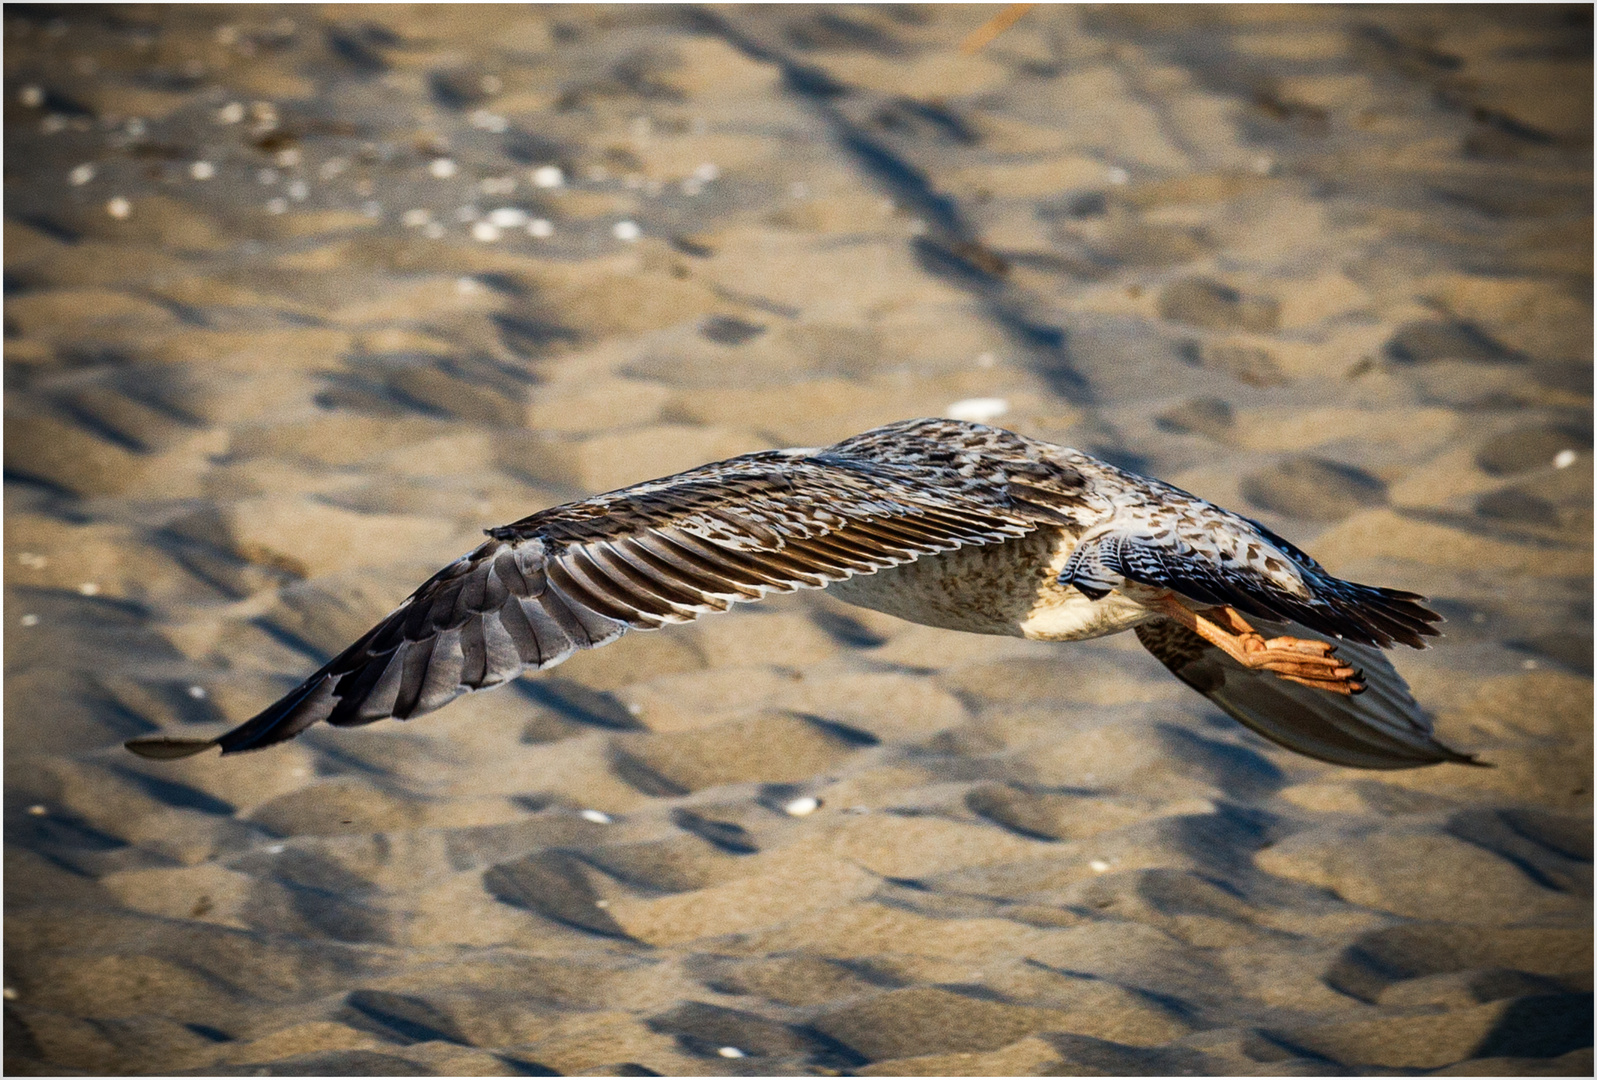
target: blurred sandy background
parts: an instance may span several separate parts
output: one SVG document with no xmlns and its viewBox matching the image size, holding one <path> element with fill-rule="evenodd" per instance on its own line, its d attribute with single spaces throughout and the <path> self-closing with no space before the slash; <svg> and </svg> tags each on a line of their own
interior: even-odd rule
<svg viewBox="0 0 1597 1080">
<path fill-rule="evenodd" d="M 8 1073 L 485 1074 L 1591 1073 L 1592 18 L 1590 8 L 1037 8 L 974 57 L 957 49 L 997 8 L 7 7 L 5 12 L 5 1063 Z M 1062 648 L 919 628 L 806 594 L 622 643 L 415 722 L 311 734 L 260 754 L 155 764 L 119 749 L 136 733 L 215 734 L 271 701 L 491 526 L 572 498 L 758 447 L 821 444 L 889 420 L 946 413 L 958 401 L 1016 430 L 1086 448 L 1256 516 L 1350 578 L 1428 593 L 1450 621 L 1437 648 L 1396 657 L 1448 742 L 1497 764 L 1376 775 L 1321 765 L 1266 745 L 1170 678 L 1129 636 Z"/>
</svg>

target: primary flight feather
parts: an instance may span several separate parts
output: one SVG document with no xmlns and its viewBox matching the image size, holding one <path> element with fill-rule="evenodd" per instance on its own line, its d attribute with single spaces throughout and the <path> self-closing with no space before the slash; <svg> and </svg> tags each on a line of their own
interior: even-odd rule
<svg viewBox="0 0 1597 1080">
<path fill-rule="evenodd" d="M 281 743 L 321 720 L 340 727 L 422 715 L 464 693 L 505 683 L 527 668 L 545 669 L 634 629 L 650 630 L 798 588 L 827 588 L 848 602 L 935 627 L 1054 641 L 1080 640 L 1130 629 L 1170 671 L 1251 729 L 1298 752 L 1354 768 L 1400 768 L 1471 759 L 1444 746 L 1380 650 L 1400 642 L 1420 649 L 1440 619 L 1413 594 L 1343 581 L 1263 526 L 1161 482 L 1126 472 L 1078 451 L 976 423 L 924 418 L 887 425 L 827 447 L 748 454 L 544 511 L 488 532 L 488 540 L 432 577 L 378 624 L 288 694 L 245 723 L 212 741 L 153 737 L 130 740 L 127 748 L 150 758 L 182 757 L 217 745 L 227 754 Z"/>
</svg>

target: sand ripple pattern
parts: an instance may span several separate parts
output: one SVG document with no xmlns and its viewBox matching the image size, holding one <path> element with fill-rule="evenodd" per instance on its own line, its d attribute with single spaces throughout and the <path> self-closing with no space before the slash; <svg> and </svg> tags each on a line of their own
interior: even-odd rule
<svg viewBox="0 0 1597 1080">
<path fill-rule="evenodd" d="M 16 1074 L 1591 1074 L 1591 18 L 1589 9 L 1035 9 L 973 57 L 957 49 L 989 11 L 921 8 L 9 7 L 5 14 L 6 1071 Z M 1429 594 L 1449 620 L 1440 647 L 1396 657 L 1441 734 L 1498 765 L 1366 775 L 1268 746 L 1171 680 L 1128 636 L 1064 648 L 917 628 L 804 593 L 626 641 L 411 723 L 315 732 L 261 754 L 144 763 L 119 748 L 132 735 L 214 736 L 295 684 L 491 527 L 578 496 L 759 449 L 825 444 L 894 419 L 969 416 L 1088 450 L 1254 515 L 1343 575 Z"/>
</svg>

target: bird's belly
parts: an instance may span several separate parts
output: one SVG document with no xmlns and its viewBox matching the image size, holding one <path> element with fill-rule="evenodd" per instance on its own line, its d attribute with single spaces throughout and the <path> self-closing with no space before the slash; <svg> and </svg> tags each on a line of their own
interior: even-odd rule
<svg viewBox="0 0 1597 1080">
<path fill-rule="evenodd" d="M 1063 531 L 1039 531 L 1000 544 L 966 547 L 832 585 L 828 591 L 843 601 L 925 625 L 969 632 L 1044 640 L 1079 640 L 1118 632 L 1158 617 L 1157 613 L 1116 591 L 1093 601 L 1073 587 L 1058 584 L 1057 577 L 1075 546 L 1075 537 Z"/>
<path fill-rule="evenodd" d="M 1083 640 L 1120 632 L 1159 618 L 1159 613 L 1115 590 L 1094 601 L 1073 587 L 1056 585 L 1047 595 L 1040 597 L 1029 618 L 1020 626 L 1021 636 L 1034 640 L 1063 641 Z"/>
</svg>

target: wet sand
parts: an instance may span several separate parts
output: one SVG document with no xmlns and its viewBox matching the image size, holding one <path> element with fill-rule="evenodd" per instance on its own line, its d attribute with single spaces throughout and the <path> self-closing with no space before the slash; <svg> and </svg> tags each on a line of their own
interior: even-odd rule
<svg viewBox="0 0 1597 1080">
<path fill-rule="evenodd" d="M 1036 8 L 974 57 L 957 48 L 996 8 L 331 8 L 7 9 L 5 526 L 6 1070 L 15 1074 L 1591 1074 L 1592 730 L 1591 13 L 1589 9 Z M 1349 578 L 1427 593 L 1449 620 L 1435 648 L 1395 656 L 1445 741 L 1495 764 L 1372 774 L 1315 763 L 1264 743 L 1175 681 L 1128 635 L 1062 648 L 916 627 L 807 593 L 622 642 L 410 723 L 314 732 L 259 754 L 149 763 L 120 749 L 131 735 L 220 733 L 284 692 L 490 526 L 587 494 L 755 448 L 822 444 L 893 419 L 978 412 L 1014 430 L 1084 448 L 1255 516 Z"/>
</svg>

